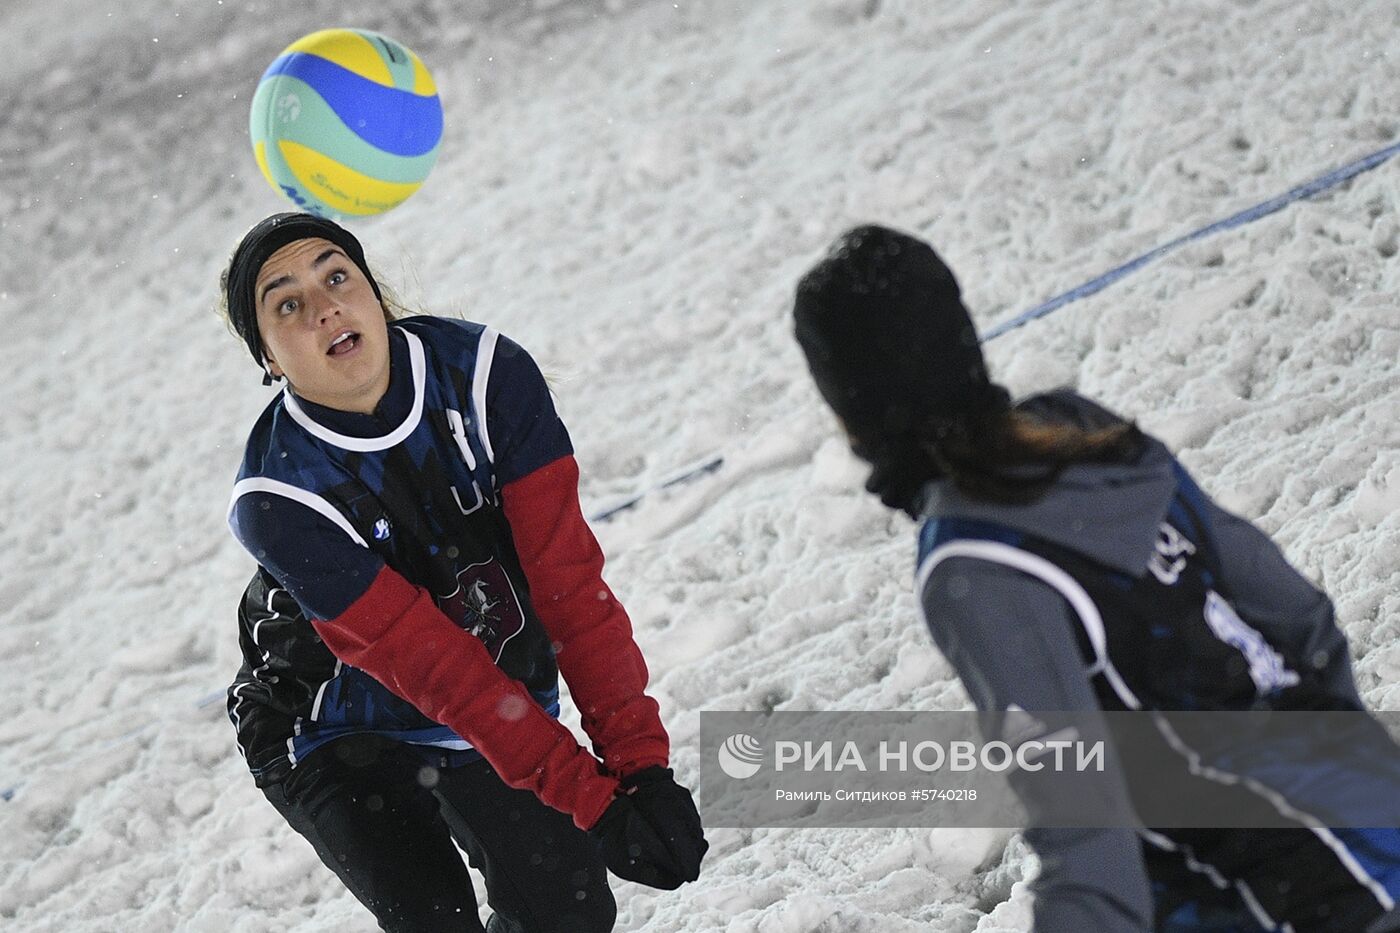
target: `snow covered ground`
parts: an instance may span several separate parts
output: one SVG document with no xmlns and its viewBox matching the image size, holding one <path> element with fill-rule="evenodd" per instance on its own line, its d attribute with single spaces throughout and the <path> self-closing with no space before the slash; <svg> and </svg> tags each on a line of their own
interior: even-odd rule
<svg viewBox="0 0 1400 933">
<path fill-rule="evenodd" d="M 552 375 L 583 466 L 585 504 L 601 505 L 716 451 L 728 458 L 722 471 L 657 497 L 597 528 L 652 669 L 682 778 L 695 773 L 700 709 L 962 709 L 966 698 L 917 622 L 910 593 L 912 527 L 858 491 L 864 473 L 836 440 L 789 334 L 792 284 L 845 225 L 873 219 L 929 235 L 957 270 L 977 319 L 987 326 L 1169 239 L 1395 140 L 1400 8 L 1388 0 L 1124 0 L 679 0 L 304 0 L 5 0 L 0 15 L 0 313 L 5 351 L 0 447 L 0 789 L 18 788 L 0 807 L 0 928 L 19 931 L 367 931 L 373 923 L 253 789 L 219 704 L 197 705 L 224 686 L 238 663 L 233 608 L 252 563 L 226 532 L 223 515 L 244 434 L 271 393 L 214 314 L 217 276 L 238 235 L 281 203 L 258 175 L 247 142 L 246 107 L 261 70 L 296 36 L 333 24 L 380 29 L 416 49 L 436 75 L 447 113 L 442 158 L 424 190 L 385 218 L 354 224 L 376 266 L 413 306 L 490 322 L 531 349 Z M 1165 436 L 1211 492 L 1276 534 L 1294 560 L 1335 595 L 1369 703 L 1400 710 L 1400 318 L 1396 165 L 1388 164 L 1324 196 L 1176 253 L 1105 292 L 991 344 L 994 371 L 1019 392 L 1072 383 Z M 619 883 L 620 931 L 761 933 L 1027 930 L 1034 858 L 1011 831 L 930 830 L 715 831 L 703 880 L 671 894 Z"/>
</svg>

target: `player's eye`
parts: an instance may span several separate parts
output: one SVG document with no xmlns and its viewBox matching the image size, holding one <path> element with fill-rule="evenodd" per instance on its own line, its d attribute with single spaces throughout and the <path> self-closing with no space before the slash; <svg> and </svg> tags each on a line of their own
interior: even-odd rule
<svg viewBox="0 0 1400 933">
<path fill-rule="evenodd" d="M 299 306 L 299 302 L 293 298 L 288 298 L 281 302 L 277 308 L 277 312 L 282 315 L 289 315 L 295 313 Z"/>
<path fill-rule="evenodd" d="M 329 285 L 333 286 L 341 284 L 348 278 L 347 274 L 342 270 L 336 270 L 329 275 L 327 281 Z"/>
</svg>

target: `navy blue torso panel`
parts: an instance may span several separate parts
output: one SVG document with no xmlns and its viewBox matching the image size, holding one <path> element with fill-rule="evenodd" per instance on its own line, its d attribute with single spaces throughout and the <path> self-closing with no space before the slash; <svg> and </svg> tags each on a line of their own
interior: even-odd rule
<svg viewBox="0 0 1400 933">
<path fill-rule="evenodd" d="M 947 556 L 964 556 L 990 560 L 1035 576 L 1064 596 L 1078 622 L 1076 633 L 1095 690 L 1104 710 L 1145 709 L 1167 710 L 1244 709 L 1285 704 L 1301 680 L 1284 657 L 1236 613 L 1218 580 L 1218 559 L 1199 507 L 1199 491 L 1183 470 L 1178 472 L 1180 487 L 1159 530 L 1152 553 L 1137 577 L 1108 568 L 1066 547 L 999 524 L 949 517 L 926 520 L 919 534 L 919 564 L 925 575 Z"/>
</svg>

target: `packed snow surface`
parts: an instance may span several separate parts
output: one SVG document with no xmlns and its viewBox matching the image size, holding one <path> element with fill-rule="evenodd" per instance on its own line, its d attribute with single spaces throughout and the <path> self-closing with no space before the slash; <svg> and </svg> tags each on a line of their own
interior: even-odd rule
<svg viewBox="0 0 1400 933">
<path fill-rule="evenodd" d="M 723 469 L 655 496 L 596 528 L 610 559 L 607 577 L 631 612 L 685 781 L 698 767 L 698 712 L 708 709 L 962 709 L 968 700 L 918 622 L 911 594 L 912 525 L 860 492 L 863 475 L 815 393 L 789 331 L 793 283 L 845 226 L 873 219 L 929 236 L 959 273 L 973 315 L 984 328 L 1150 248 L 1395 141 L 1400 8 L 1392 2 L 1005 0 L 681 0 L 337 0 L 5 0 L 0 18 L 0 318 L 6 338 L 0 448 L 0 790 L 16 789 L 0 807 L 0 927 L 16 931 L 368 931 L 374 924 L 252 787 L 216 695 L 238 666 L 234 605 L 253 563 L 227 533 L 223 514 L 246 432 L 272 392 L 215 314 L 218 274 L 242 231 L 283 204 L 259 176 L 247 140 L 247 106 L 262 69 L 298 35 L 340 24 L 384 31 L 417 51 L 436 75 L 447 117 L 441 159 L 424 189 L 386 217 L 353 223 L 379 273 L 413 307 L 488 322 L 532 350 L 552 378 L 582 466 L 585 505 L 602 506 L 717 452 Z M 1274 534 L 1295 562 L 1334 595 L 1368 703 L 1400 710 L 1400 321 L 1396 165 L 1388 164 L 1315 199 L 1171 254 L 1121 283 L 989 345 L 993 372 L 1018 393 L 1072 384 L 1165 437 L 1212 493 Z M 702 880 L 673 893 L 618 883 L 619 931 L 982 933 L 1028 930 L 1034 857 L 1011 830 L 714 830 Z"/>
</svg>

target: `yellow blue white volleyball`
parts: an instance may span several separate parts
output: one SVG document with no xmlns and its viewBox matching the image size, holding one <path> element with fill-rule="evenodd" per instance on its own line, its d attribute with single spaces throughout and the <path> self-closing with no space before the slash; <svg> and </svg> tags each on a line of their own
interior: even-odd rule
<svg viewBox="0 0 1400 933">
<path fill-rule="evenodd" d="M 287 47 L 264 72 L 251 104 L 250 131 L 256 161 L 271 187 L 303 210 L 323 216 L 362 216 L 383 213 L 405 200 L 421 186 L 436 163 L 443 129 L 442 107 L 433 78 L 417 55 L 393 39 L 364 29 L 336 28 L 311 33 Z"/>
</svg>

